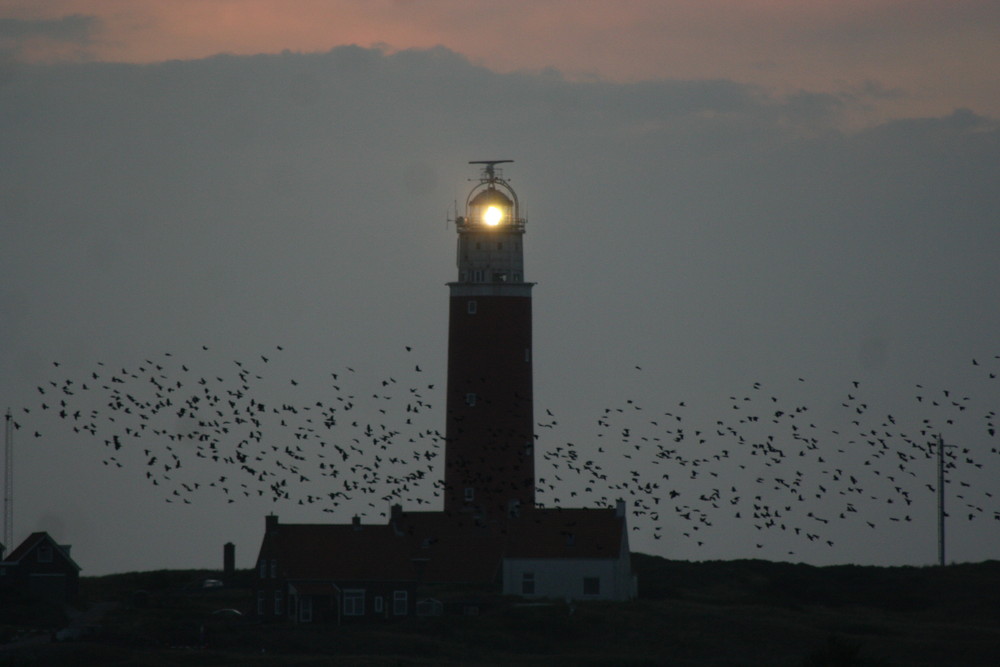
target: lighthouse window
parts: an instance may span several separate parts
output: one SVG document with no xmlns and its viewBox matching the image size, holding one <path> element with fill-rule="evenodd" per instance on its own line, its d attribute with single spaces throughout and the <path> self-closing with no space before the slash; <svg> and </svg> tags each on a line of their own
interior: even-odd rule
<svg viewBox="0 0 1000 667">
<path fill-rule="evenodd" d="M 464 498 L 465 502 L 472 502 L 474 499 L 474 487 L 466 487 L 464 490 Z"/>
<path fill-rule="evenodd" d="M 469 300 L 467 303 L 467 310 L 468 314 L 476 314 L 477 310 L 477 302 L 474 300 Z"/>
<path fill-rule="evenodd" d="M 471 407 L 475 406 L 477 397 L 476 393 L 467 393 L 466 398 L 466 404 Z"/>
</svg>

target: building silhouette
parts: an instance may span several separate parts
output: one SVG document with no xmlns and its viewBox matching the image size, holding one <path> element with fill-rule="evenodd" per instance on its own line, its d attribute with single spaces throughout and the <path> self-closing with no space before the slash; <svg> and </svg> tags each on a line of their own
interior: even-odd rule
<svg viewBox="0 0 1000 667">
<path fill-rule="evenodd" d="M 470 601 L 485 593 L 537 598 L 627 600 L 636 595 L 636 581 L 631 572 L 625 502 L 609 508 L 540 508 L 535 502 L 531 283 L 525 281 L 523 258 L 525 223 L 516 194 L 497 166 L 510 160 L 472 161 L 483 169 L 467 198 L 464 215 L 456 217 L 458 280 L 448 284 L 450 293 L 443 509 L 435 511 L 408 511 L 399 505 L 392 506 L 388 524 L 362 524 L 358 516 L 349 524 L 282 524 L 277 516 L 268 515 L 256 566 L 254 612 L 263 620 L 347 622 L 365 620 L 387 620 L 419 613 L 476 608 Z"/>
</svg>

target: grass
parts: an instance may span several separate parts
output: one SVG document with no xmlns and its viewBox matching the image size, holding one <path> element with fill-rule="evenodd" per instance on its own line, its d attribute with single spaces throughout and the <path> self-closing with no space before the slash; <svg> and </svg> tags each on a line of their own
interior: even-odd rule
<svg viewBox="0 0 1000 667">
<path fill-rule="evenodd" d="M 202 571 L 162 571 L 83 579 L 80 590 L 86 601 L 114 600 L 119 606 L 105 617 L 97 641 L 39 646 L 0 653 L 0 664 L 217 665 L 367 665 L 512 664 L 535 665 L 780 665 L 813 667 L 836 665 L 902 666 L 1000 664 L 1000 581 L 1000 562 L 933 568 L 814 567 L 762 561 L 678 562 L 636 553 L 634 560 L 642 598 L 628 603 L 603 602 L 525 606 L 516 599 L 495 597 L 478 615 L 413 618 L 388 625 L 323 626 L 261 625 L 211 615 L 214 608 L 246 608 L 250 600 L 249 571 L 225 589 L 202 589 L 199 582 L 219 575 Z M 196 636 L 204 623 L 206 648 L 169 648 L 181 638 Z"/>
</svg>

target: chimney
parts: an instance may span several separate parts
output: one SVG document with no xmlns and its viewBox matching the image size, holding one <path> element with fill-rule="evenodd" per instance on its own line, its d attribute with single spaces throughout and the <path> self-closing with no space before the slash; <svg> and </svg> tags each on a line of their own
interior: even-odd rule
<svg viewBox="0 0 1000 667">
<path fill-rule="evenodd" d="M 229 580 L 234 576 L 235 570 L 235 546 L 233 542 L 229 542 L 224 545 L 223 562 L 223 575 L 224 579 Z"/>
<path fill-rule="evenodd" d="M 279 522 L 277 516 L 273 514 L 270 514 L 265 517 L 265 532 L 270 533 L 275 530 L 276 530 Z"/>
<path fill-rule="evenodd" d="M 362 529 L 360 516 L 354 515 L 352 519 L 352 525 L 354 530 L 358 531 Z"/>
<path fill-rule="evenodd" d="M 620 518 L 624 518 L 626 515 L 626 508 L 627 508 L 625 500 L 619 499 L 616 504 L 615 513 L 616 517 Z"/>
<path fill-rule="evenodd" d="M 391 506 L 390 521 L 396 521 L 402 518 L 402 514 L 403 512 L 401 504 L 395 504 Z"/>
</svg>

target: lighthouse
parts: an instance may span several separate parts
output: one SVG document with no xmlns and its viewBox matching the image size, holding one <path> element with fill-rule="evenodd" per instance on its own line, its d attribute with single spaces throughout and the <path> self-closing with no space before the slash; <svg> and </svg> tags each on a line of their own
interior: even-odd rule
<svg viewBox="0 0 1000 667">
<path fill-rule="evenodd" d="M 444 585 L 451 591 L 467 590 L 477 597 L 499 583 L 498 592 L 530 598 L 627 600 L 636 596 L 636 581 L 631 571 L 626 502 L 599 508 L 536 507 L 535 500 L 532 365 L 532 286 L 524 277 L 523 252 L 525 225 L 516 194 L 497 167 L 511 160 L 472 161 L 482 169 L 465 201 L 464 215 L 456 215 L 458 277 L 450 289 L 445 446 L 444 511 L 411 511 L 393 503 L 387 524 L 362 524 L 360 517 L 341 524 L 279 524 L 277 516 L 267 516 L 254 579 L 257 618 L 263 621 L 294 620 L 298 622 L 363 620 L 390 621 L 415 612 L 418 587 Z"/>
<path fill-rule="evenodd" d="M 456 217 L 458 281 L 447 283 L 450 291 L 446 415 L 445 512 L 493 517 L 514 516 L 534 506 L 534 451 L 532 369 L 532 316 L 531 291 L 534 284 L 525 281 L 523 254 L 525 220 L 520 214 L 518 197 L 497 166 L 512 160 L 471 161 L 482 168 L 479 178 L 466 198 L 464 215 Z"/>
</svg>

